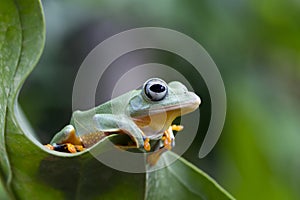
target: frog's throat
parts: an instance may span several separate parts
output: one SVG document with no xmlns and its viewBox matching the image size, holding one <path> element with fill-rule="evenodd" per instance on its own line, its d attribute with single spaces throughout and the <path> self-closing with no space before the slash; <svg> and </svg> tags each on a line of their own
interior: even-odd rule
<svg viewBox="0 0 300 200">
<path fill-rule="evenodd" d="M 139 128 L 141 128 L 145 126 L 147 126 L 152 123 L 160 123 L 160 124 L 168 122 L 172 123 L 172 122 L 176 117 L 181 116 L 181 110 L 179 109 L 175 110 L 174 110 L 163 112 L 157 113 L 149 115 L 139 116 L 141 117 L 136 117 L 132 118 L 135 123 L 136 123 Z"/>
<path fill-rule="evenodd" d="M 176 118 L 181 115 L 181 111 L 182 110 L 179 109 L 166 112 L 153 115 L 150 115 L 137 118 L 133 118 L 133 120 L 140 129 L 142 130 L 146 137 L 155 138 L 160 137 L 167 128 L 171 125 L 175 118 Z"/>
</svg>

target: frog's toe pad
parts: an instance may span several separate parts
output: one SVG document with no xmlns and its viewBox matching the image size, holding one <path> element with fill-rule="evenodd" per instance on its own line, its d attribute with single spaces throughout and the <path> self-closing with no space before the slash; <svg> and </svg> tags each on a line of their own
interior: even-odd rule
<svg viewBox="0 0 300 200">
<path fill-rule="evenodd" d="M 178 131 L 176 132 L 181 131 L 182 131 L 184 127 L 181 125 L 173 125 L 171 126 L 173 131 Z"/>
<path fill-rule="evenodd" d="M 146 138 L 144 142 L 144 148 L 146 151 L 150 151 L 151 150 L 150 139 L 148 138 Z"/>
</svg>

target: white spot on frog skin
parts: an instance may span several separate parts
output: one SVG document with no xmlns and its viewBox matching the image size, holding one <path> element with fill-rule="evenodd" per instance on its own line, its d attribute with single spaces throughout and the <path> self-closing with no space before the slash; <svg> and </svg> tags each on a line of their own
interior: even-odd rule
<svg viewBox="0 0 300 200">
<path fill-rule="evenodd" d="M 7 66 L 5 66 L 5 69 L 8 73 L 10 70 L 11 69 Z"/>
</svg>

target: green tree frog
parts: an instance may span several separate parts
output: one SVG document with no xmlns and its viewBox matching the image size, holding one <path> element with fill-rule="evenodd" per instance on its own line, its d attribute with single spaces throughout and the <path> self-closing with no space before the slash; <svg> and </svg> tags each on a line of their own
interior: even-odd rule
<svg viewBox="0 0 300 200">
<path fill-rule="evenodd" d="M 159 149 L 171 149 L 174 145 L 175 139 L 173 131 L 179 131 L 184 127 L 175 125 L 171 125 L 174 119 L 179 116 L 189 113 L 197 109 L 201 102 L 200 98 L 194 92 L 189 92 L 183 84 L 177 81 L 173 81 L 168 84 L 160 78 L 151 78 L 145 82 L 142 88 L 128 92 L 101 105 L 86 111 L 75 111 L 72 116 L 70 124 L 66 126 L 54 136 L 50 143 L 46 147 L 55 150 L 69 152 L 73 153 L 90 147 L 108 135 L 113 134 L 125 134 L 129 135 L 133 142 L 135 148 L 143 149 L 147 151 L 151 151 L 150 141 L 154 140 L 161 141 L 161 145 L 159 145 Z"/>
</svg>

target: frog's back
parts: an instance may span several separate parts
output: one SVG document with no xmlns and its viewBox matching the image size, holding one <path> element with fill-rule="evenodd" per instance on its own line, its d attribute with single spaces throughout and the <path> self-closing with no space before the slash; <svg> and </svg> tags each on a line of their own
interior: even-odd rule
<svg viewBox="0 0 300 200">
<path fill-rule="evenodd" d="M 94 108 L 84 111 L 76 110 L 78 111 L 73 112 L 70 124 L 74 126 L 76 131 L 78 135 L 84 135 L 84 134 L 93 132 L 98 131 L 93 123 L 93 118 L 95 114 L 114 114 L 116 115 L 121 114 L 125 114 L 128 103 L 132 96 L 133 96 L 140 92 L 136 90 L 133 90 L 102 104 Z"/>
</svg>

